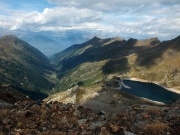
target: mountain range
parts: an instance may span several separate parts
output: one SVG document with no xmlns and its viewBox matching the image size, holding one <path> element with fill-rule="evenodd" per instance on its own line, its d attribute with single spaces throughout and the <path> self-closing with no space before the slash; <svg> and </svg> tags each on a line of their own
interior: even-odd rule
<svg viewBox="0 0 180 135">
<path fill-rule="evenodd" d="M 85 41 L 89 39 L 89 37 L 88 39 L 86 32 L 83 32 L 86 36 L 82 35 L 82 33 L 80 32 L 75 31 L 61 32 L 51 32 L 47 31 L 39 32 L 26 31 L 22 30 L 9 30 L 0 28 L 1 31 L 0 36 L 9 35 L 16 35 L 18 38 L 27 42 L 31 45 L 39 50 L 45 55 L 49 57 L 58 52 L 62 51 L 72 45 L 72 44 L 85 42 Z"/>
<path fill-rule="evenodd" d="M 180 106 L 180 100 L 176 99 L 166 104 L 130 94 L 120 89 L 124 87 L 128 89 L 131 88 L 123 82 L 124 79 L 129 80 L 144 81 L 157 84 L 164 87 L 173 88 L 179 93 L 180 89 L 179 81 L 180 77 L 179 54 L 180 36 L 172 40 L 160 42 L 159 38 L 154 38 L 143 40 L 132 39 L 126 40 L 120 37 L 103 39 L 95 37 L 85 43 L 73 45 L 65 50 L 54 55 L 49 59 L 41 52 L 24 41 L 12 35 L 0 37 L 0 126 L 0 134 L 64 134 L 127 134 L 131 135 L 140 134 L 179 134 Z M 39 36 L 39 40 L 46 40 L 47 39 Z M 174 93 L 175 97 L 180 97 L 180 95 Z M 165 91 L 164 89 L 161 96 L 164 96 Z M 147 90 L 143 88 L 143 93 Z"/>
<path fill-rule="evenodd" d="M 72 86 L 77 84 L 81 84 L 81 86 L 89 87 L 100 86 L 104 79 L 114 75 L 129 79 L 137 79 L 156 83 L 165 87 L 172 88 L 180 90 L 180 70 L 179 61 L 180 36 L 168 41 L 159 42 L 161 41 L 157 38 L 153 38 L 144 40 L 131 39 L 127 40 L 117 37 L 115 38 L 101 39 L 96 37 L 84 43 L 80 44 L 76 44 L 68 48 L 61 52 L 54 55 L 51 59 L 56 65 L 57 70 L 58 68 L 57 76 L 59 80 L 56 85 L 55 91 L 61 91 L 66 90 Z"/>
<path fill-rule="evenodd" d="M 43 54 L 35 48 L 31 46 L 26 42 L 14 36 L 10 35 L 11 36 L 4 36 L 0 38 L 0 50 L 1 68 L 0 72 L 1 78 L 0 77 L 2 83 L 16 84 L 16 86 L 20 86 L 31 90 L 44 91 L 52 89 L 54 85 L 53 83 L 56 83 L 55 88 L 50 92 L 57 92 L 66 90 L 78 84 L 83 87 L 94 87 L 101 86 L 105 79 L 111 76 L 120 76 L 124 78 L 132 79 L 132 78 L 144 80 L 157 83 L 160 85 L 170 88 L 180 89 L 180 82 L 178 81 L 180 76 L 179 61 L 179 51 L 180 37 L 167 41 L 160 42 L 159 38 L 154 38 L 143 40 L 132 39 L 127 40 L 118 37 L 102 39 L 95 37 L 85 43 L 73 45 L 63 51 L 52 56 L 50 60 Z M 54 64 L 53 68 L 50 61 Z M 57 81 L 52 82 L 53 79 Z"/>
</svg>

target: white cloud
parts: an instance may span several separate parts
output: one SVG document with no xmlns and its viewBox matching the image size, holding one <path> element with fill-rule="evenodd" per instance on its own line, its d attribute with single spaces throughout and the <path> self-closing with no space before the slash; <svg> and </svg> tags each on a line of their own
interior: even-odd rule
<svg viewBox="0 0 180 135">
<path fill-rule="evenodd" d="M 167 5 L 173 5 L 180 4 L 180 1 L 178 0 L 112 0 L 114 1 L 106 0 L 91 0 L 87 1 L 83 0 L 47 0 L 51 3 L 54 3 L 59 5 L 60 6 L 72 6 L 82 8 L 94 9 L 104 11 L 115 11 L 119 12 L 121 10 L 127 9 L 126 11 L 130 9 L 128 8 L 132 8 L 136 9 L 140 7 L 149 6 Z"/>
<path fill-rule="evenodd" d="M 93 22 L 97 21 L 101 19 L 101 12 L 94 11 L 87 9 L 80 9 L 73 7 L 56 7 L 58 8 L 53 8 L 51 9 L 47 8 L 42 12 L 41 17 L 42 19 L 40 20 L 46 23 L 51 23 L 63 25 L 75 25 L 79 23 L 88 21 L 89 22 Z"/>
<path fill-rule="evenodd" d="M 137 1 L 131 0 L 112 0 L 114 1 L 104 0 L 100 1 L 94 0 L 89 1 L 79 0 L 48 0 L 49 2 L 58 4 L 53 8 L 45 8 L 42 12 L 34 11 L 22 11 L 10 9 L 6 11 L 6 14 L 0 14 L 0 27 L 13 30 L 20 29 L 30 31 L 63 31 L 63 32 L 72 30 L 83 31 L 87 31 L 90 33 L 99 35 L 116 36 L 139 38 L 159 37 L 162 39 L 171 38 L 178 36 L 180 29 L 180 1 L 178 0 L 135 0 Z"/>
<path fill-rule="evenodd" d="M 12 11 L 11 16 L 8 16 L 2 15 L 0 21 L 1 27 L 9 27 L 14 29 L 15 28 L 27 29 L 30 27 L 34 28 L 32 27 L 38 26 L 39 28 L 44 27 L 77 27 L 85 22 L 97 22 L 101 20 L 102 13 L 100 12 L 94 11 L 87 9 L 78 9 L 74 7 L 58 7 L 54 8 L 45 8 L 43 12 L 41 13 L 40 13 L 36 11 L 27 13 L 25 12 L 13 12 Z M 13 27 L 12 25 L 13 23 Z"/>
</svg>

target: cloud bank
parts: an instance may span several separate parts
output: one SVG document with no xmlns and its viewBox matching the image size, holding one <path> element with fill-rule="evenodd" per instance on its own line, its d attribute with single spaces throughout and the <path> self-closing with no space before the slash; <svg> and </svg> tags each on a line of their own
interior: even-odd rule
<svg viewBox="0 0 180 135">
<path fill-rule="evenodd" d="M 110 36 L 108 37 L 117 36 L 127 38 L 131 37 L 141 39 L 152 37 L 159 37 L 161 40 L 174 38 L 180 34 L 180 1 L 178 0 L 138 0 L 125 0 L 127 1 L 119 0 L 112 0 L 114 1 L 104 0 L 100 1 L 96 0 L 87 1 L 81 0 L 48 0 L 49 4 L 45 5 L 43 10 L 36 10 L 14 9 L 8 9 L 1 7 L 0 10 L 0 27 L 5 29 L 16 30 L 20 29 L 27 31 L 57 31 L 61 32 L 70 31 L 88 31 L 91 35 Z M 8 3 L 4 1 L 0 3 L 0 5 L 4 4 L 4 7 L 8 7 Z M 26 3 L 22 2 L 21 8 Z M 54 4 L 54 6 L 49 6 L 50 4 Z"/>
</svg>

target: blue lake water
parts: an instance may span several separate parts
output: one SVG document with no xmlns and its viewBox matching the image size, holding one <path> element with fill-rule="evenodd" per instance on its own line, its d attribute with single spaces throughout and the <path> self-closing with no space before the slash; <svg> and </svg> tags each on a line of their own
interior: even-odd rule
<svg viewBox="0 0 180 135">
<path fill-rule="evenodd" d="M 153 83 L 140 82 L 136 81 L 124 80 L 123 82 L 130 87 L 132 88 L 130 89 L 128 89 L 123 87 L 121 90 L 128 93 L 139 97 L 143 97 L 151 100 L 162 102 L 168 104 L 166 103 L 171 103 L 172 101 L 177 99 L 180 98 L 180 94 L 179 94 L 169 91 L 166 89 L 160 86 Z"/>
</svg>

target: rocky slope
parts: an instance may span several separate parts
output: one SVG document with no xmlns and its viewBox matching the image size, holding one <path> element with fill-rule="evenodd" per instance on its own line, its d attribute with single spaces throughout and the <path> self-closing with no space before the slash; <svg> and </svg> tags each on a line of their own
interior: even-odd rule
<svg viewBox="0 0 180 135">
<path fill-rule="evenodd" d="M 37 91 L 45 90 L 49 90 L 53 87 L 53 83 L 50 82 L 45 76 L 51 69 L 49 62 L 46 56 L 45 56 L 39 51 L 35 48 L 31 46 L 27 43 L 22 40 L 21 40 L 14 36 L 10 35 L 11 36 L 4 36 L 0 38 L 0 83 L 2 84 L 11 85 L 22 88 L 26 90 Z"/>
<path fill-rule="evenodd" d="M 167 41 L 160 42 L 158 38 L 153 38 L 145 40 L 140 40 L 132 39 L 126 40 L 119 38 L 99 39 L 101 38 L 94 37 L 94 38 L 84 43 L 71 46 L 71 47 L 53 56 L 52 59 L 57 66 L 58 72 L 57 76 L 59 79 L 54 92 L 62 91 L 66 90 L 72 86 L 78 84 L 84 87 L 100 86 L 105 78 L 107 78 L 112 75 L 115 75 L 127 78 L 136 78 L 148 81 L 157 83 L 163 86 L 180 90 L 180 81 L 179 83 L 180 73 L 179 75 L 180 68 L 179 64 L 180 62 L 179 51 L 180 37 Z"/>
<path fill-rule="evenodd" d="M 11 87 L 4 86 L 0 85 L 0 112 L 1 110 L 1 109 L 6 108 L 13 108 L 14 103 L 22 101 L 32 101 L 30 98 L 23 94 L 18 92 L 14 89 Z"/>
<path fill-rule="evenodd" d="M 146 104 L 138 104 L 138 102 L 133 103 L 127 102 L 127 107 L 123 107 L 120 103 L 119 106 L 124 109 L 117 113 L 100 111 L 95 109 L 90 105 L 86 106 L 77 105 L 72 103 L 64 104 L 56 101 L 54 102 L 47 102 L 35 101 L 31 100 L 24 95 L 19 93 L 13 89 L 8 87 L 0 86 L 0 135 L 18 135 L 16 134 L 24 135 L 28 134 L 47 135 L 85 135 L 89 134 L 106 135 L 135 135 L 133 134 L 144 135 L 149 134 L 154 135 L 167 134 L 171 135 L 180 134 L 180 100 L 175 101 L 168 105 L 164 105 Z M 112 103 L 111 109 L 117 105 Z M 146 100 L 144 103 L 148 103 Z M 139 100 L 137 97 L 137 101 Z"/>
<path fill-rule="evenodd" d="M 15 103 L 12 109 L 7 108 L 1 109 L 0 114 L 0 134 L 3 135 L 9 134 L 10 135 L 15 135 L 19 134 L 24 135 L 28 134 L 49 135 L 85 135 L 89 134 L 106 135 L 131 135 L 135 134 L 142 135 L 149 134 L 154 135 L 167 134 L 174 135 L 180 134 L 180 102 L 179 100 L 168 106 L 158 107 L 160 106 L 140 105 L 135 104 L 127 108 L 122 112 L 118 114 L 107 113 L 103 112 L 94 112 L 93 110 L 78 105 L 70 104 L 63 104 L 58 102 L 44 103 L 46 102 L 40 103 L 33 101 L 26 101 Z"/>
<path fill-rule="evenodd" d="M 115 113 L 117 114 L 129 108 L 131 108 L 131 106 L 135 104 L 140 105 L 148 105 L 161 106 L 165 104 L 159 102 L 155 102 L 147 99 L 134 96 L 122 91 L 116 89 L 108 88 L 93 88 L 95 89 L 89 88 L 74 86 L 66 91 L 57 93 L 53 95 L 51 95 L 47 98 L 44 101 L 48 103 L 57 101 L 65 104 L 69 104 L 68 103 L 80 105 L 90 108 L 95 111 L 101 111 L 109 113 Z"/>
</svg>

